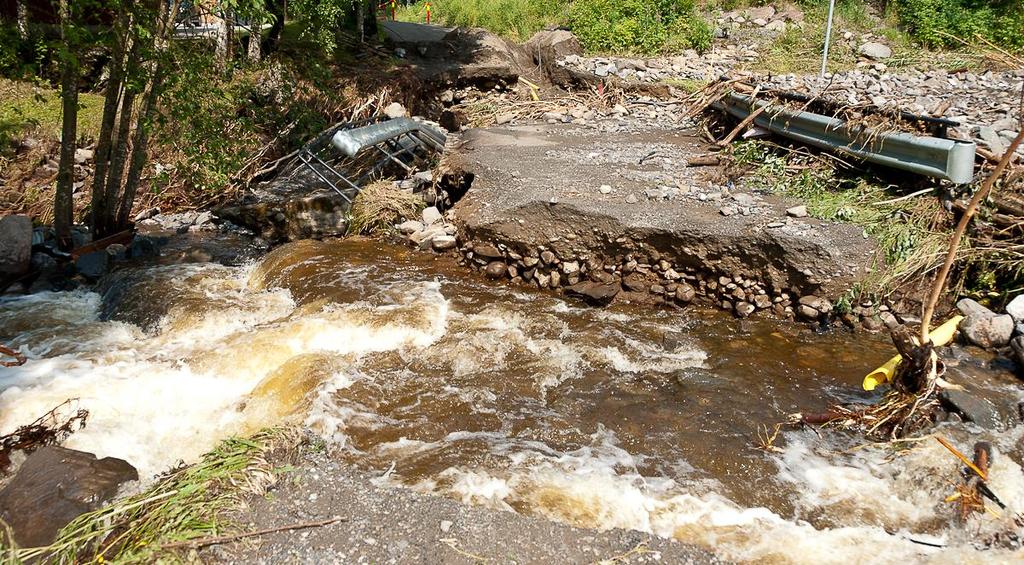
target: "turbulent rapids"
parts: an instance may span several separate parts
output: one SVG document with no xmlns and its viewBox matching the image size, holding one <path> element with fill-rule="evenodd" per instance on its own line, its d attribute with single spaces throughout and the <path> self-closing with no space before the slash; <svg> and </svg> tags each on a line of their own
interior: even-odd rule
<svg viewBox="0 0 1024 565">
<path fill-rule="evenodd" d="M 758 424 L 780 422 L 787 413 L 870 397 L 858 390 L 861 376 L 893 354 L 889 344 L 748 320 L 741 323 L 712 312 L 591 309 L 548 294 L 521 292 L 464 278 L 447 262 L 369 241 L 289 243 L 249 266 L 202 264 L 140 266 L 114 273 L 96 289 L 9 298 L 0 304 L 0 339 L 30 358 L 24 366 L 0 369 L 0 433 L 7 433 L 72 397 L 91 414 L 87 427 L 69 437 L 66 446 L 128 460 L 148 479 L 181 461 L 192 462 L 222 438 L 291 420 L 322 435 L 347 464 L 381 472 L 384 481 L 489 507 L 533 514 L 585 527 L 638 529 L 704 546 L 730 559 L 781 562 L 869 562 L 877 559 L 950 562 L 966 560 L 1009 561 L 1019 557 L 1005 550 L 977 548 L 1023 508 L 1021 426 L 987 434 L 947 425 L 941 432 L 955 442 L 990 441 L 998 452 L 988 483 L 1010 509 L 1000 516 L 978 515 L 961 525 L 944 499 L 958 475 L 958 462 L 933 440 L 907 444 L 903 454 L 836 432 L 820 436 L 811 430 L 783 431 L 776 451 L 755 448 Z M 1021 394 L 1009 385 L 1001 394 Z"/>
</svg>

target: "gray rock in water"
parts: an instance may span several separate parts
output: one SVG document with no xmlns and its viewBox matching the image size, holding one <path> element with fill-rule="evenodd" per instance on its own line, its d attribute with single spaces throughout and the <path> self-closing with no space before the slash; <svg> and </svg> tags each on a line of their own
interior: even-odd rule
<svg viewBox="0 0 1024 565">
<path fill-rule="evenodd" d="M 422 213 L 422 220 L 425 225 L 429 226 L 442 220 L 442 215 L 437 207 L 432 206 L 424 209 Z"/>
<path fill-rule="evenodd" d="M 101 250 L 82 255 L 75 262 L 75 266 L 79 274 L 91 281 L 95 281 L 102 277 L 108 270 L 110 259 L 110 255 L 104 250 Z"/>
<path fill-rule="evenodd" d="M 959 329 L 969 342 L 982 348 L 1003 347 L 1009 343 L 1014 330 L 1014 325 L 1012 317 L 1008 315 L 990 315 L 983 312 L 976 312 L 967 316 L 960 322 Z"/>
<path fill-rule="evenodd" d="M 944 389 L 939 394 L 939 399 L 946 410 L 960 415 L 965 420 L 974 423 L 985 429 L 995 429 L 999 427 L 1000 421 L 998 414 L 993 406 L 985 400 L 976 397 L 967 392 L 950 389 Z"/>
<path fill-rule="evenodd" d="M 682 303 L 689 303 L 696 297 L 696 291 L 692 286 L 686 283 L 683 283 L 678 286 L 675 292 L 676 300 Z"/>
<path fill-rule="evenodd" d="M 504 262 L 498 261 L 492 261 L 485 268 L 485 275 L 491 279 L 501 279 L 507 274 L 507 266 Z"/>
<path fill-rule="evenodd" d="M 993 316 L 996 314 L 973 299 L 967 298 L 963 298 L 957 302 L 956 307 L 965 317 L 974 314 L 983 314 L 989 316 Z"/>
<path fill-rule="evenodd" d="M 1020 335 L 1012 339 L 1010 343 L 1012 359 L 1016 362 L 1019 372 L 1024 373 L 1024 335 Z"/>
<path fill-rule="evenodd" d="M 890 58 L 892 55 L 892 49 L 883 44 L 875 42 L 870 42 L 862 44 L 857 51 L 862 55 L 875 60 L 882 60 Z"/>
<path fill-rule="evenodd" d="M 589 303 L 597 305 L 605 305 L 611 302 L 621 289 L 620 285 L 616 284 L 605 284 L 588 281 L 585 281 L 566 287 L 565 291 L 567 295 L 578 297 Z"/>
<path fill-rule="evenodd" d="M 1024 323 L 1024 294 L 1022 294 L 1017 296 L 1012 300 L 1009 303 L 1006 308 L 1006 313 L 1010 315 L 1017 324 Z"/>
<path fill-rule="evenodd" d="M 30 454 L 12 479 L 0 492 L 0 519 L 12 528 L 15 540 L 20 546 L 31 547 L 45 546 L 54 540 L 59 530 L 81 514 L 95 509 L 115 495 L 120 485 L 128 481 L 138 480 L 137 470 L 122 459 L 110 458 L 98 459 L 93 454 L 47 445 Z"/>
<path fill-rule="evenodd" d="M 747 317 L 752 314 L 756 310 L 754 305 L 744 301 L 736 303 L 735 312 L 738 316 L 743 318 Z"/>
<path fill-rule="evenodd" d="M 32 223 L 28 216 L 20 215 L 10 215 L 0 218 L 0 279 L 7 277 L 15 277 L 27 273 L 30 267 L 32 239 L 33 232 Z"/>
</svg>

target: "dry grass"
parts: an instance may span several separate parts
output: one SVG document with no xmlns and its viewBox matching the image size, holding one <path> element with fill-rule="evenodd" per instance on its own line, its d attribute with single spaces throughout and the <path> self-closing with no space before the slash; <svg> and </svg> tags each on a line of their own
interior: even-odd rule
<svg viewBox="0 0 1024 565">
<path fill-rule="evenodd" d="M 379 181 L 362 189 L 353 204 L 349 226 L 349 233 L 367 235 L 391 230 L 395 224 L 407 219 L 414 219 L 424 207 L 424 202 L 418 195 L 396 188 L 390 181 Z"/>
</svg>

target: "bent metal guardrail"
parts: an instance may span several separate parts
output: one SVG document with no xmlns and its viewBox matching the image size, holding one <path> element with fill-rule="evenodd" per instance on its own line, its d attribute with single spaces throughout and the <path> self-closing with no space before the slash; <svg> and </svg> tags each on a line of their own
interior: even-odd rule
<svg viewBox="0 0 1024 565">
<path fill-rule="evenodd" d="M 322 182 L 350 203 L 365 183 L 383 175 L 388 166 L 397 171 L 412 174 L 417 166 L 430 160 L 433 156 L 443 152 L 446 140 L 446 133 L 435 124 L 412 118 L 396 118 L 388 120 L 374 119 L 340 124 L 313 139 L 298 152 L 297 159 Z"/>
<path fill-rule="evenodd" d="M 843 120 L 809 112 L 792 110 L 778 105 L 768 107 L 753 119 L 755 124 L 774 133 L 827 150 L 854 156 L 867 161 L 931 177 L 945 179 L 958 184 L 968 183 L 973 179 L 976 144 L 971 141 L 921 136 L 900 132 L 880 132 L 858 125 L 851 125 Z M 733 93 L 716 103 L 719 108 L 741 120 L 771 103 L 761 100 L 752 100 L 750 96 Z"/>
</svg>

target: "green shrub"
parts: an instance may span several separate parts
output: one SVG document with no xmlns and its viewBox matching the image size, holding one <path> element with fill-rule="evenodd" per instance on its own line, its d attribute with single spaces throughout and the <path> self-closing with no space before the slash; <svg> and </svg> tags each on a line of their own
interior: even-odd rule
<svg viewBox="0 0 1024 565">
<path fill-rule="evenodd" d="M 574 0 L 569 13 L 569 24 L 585 49 L 594 52 L 606 52 L 652 54 L 665 50 L 692 48 L 703 51 L 710 47 L 713 31 L 709 24 L 697 14 L 696 0 Z"/>
<path fill-rule="evenodd" d="M 896 9 L 900 22 L 916 39 L 929 46 L 936 47 L 953 47 L 961 45 L 961 41 L 973 42 L 977 36 L 992 40 L 1002 46 L 1015 50 L 1024 49 L 1024 4 L 1017 0 L 898 0 Z"/>
<path fill-rule="evenodd" d="M 699 17 L 681 17 L 676 19 L 670 27 L 668 39 L 664 50 L 672 52 L 687 49 L 693 49 L 699 52 L 705 52 L 710 48 L 714 37 L 714 30 L 708 22 Z"/>
</svg>

